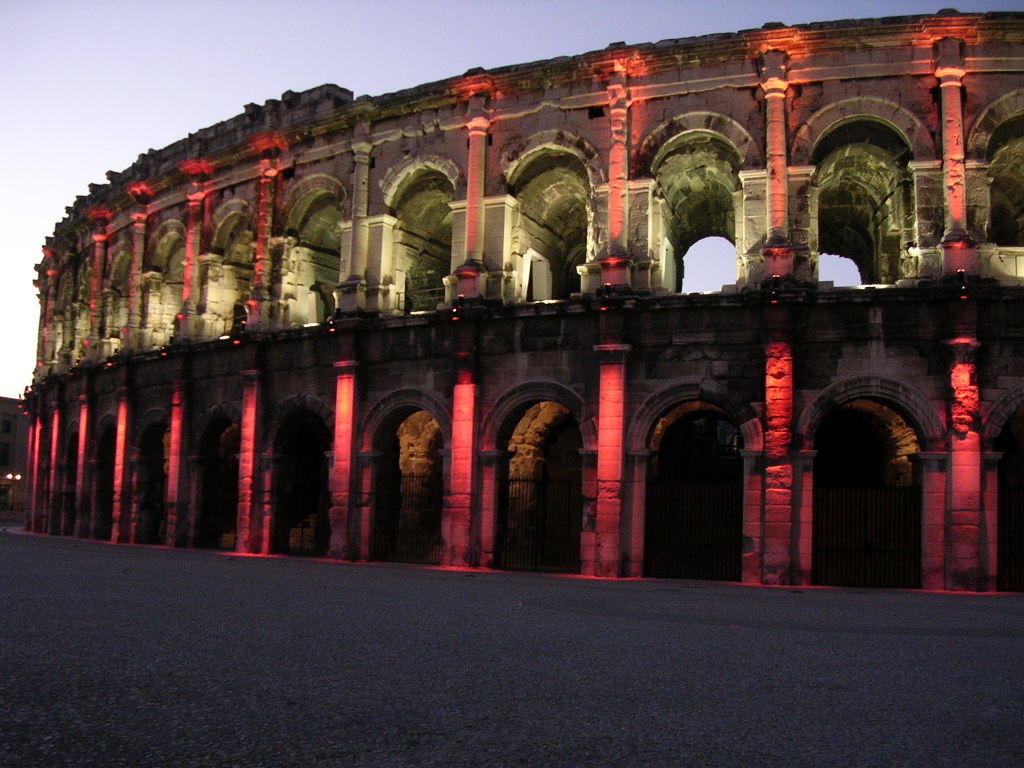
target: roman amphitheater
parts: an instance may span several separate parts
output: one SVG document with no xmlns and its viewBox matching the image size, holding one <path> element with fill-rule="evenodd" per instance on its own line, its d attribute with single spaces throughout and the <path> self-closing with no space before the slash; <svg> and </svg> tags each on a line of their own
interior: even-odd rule
<svg viewBox="0 0 1024 768">
<path fill-rule="evenodd" d="M 333 84 L 284 95 L 140 158 L 76 200 L 46 243 L 38 269 L 38 365 L 25 403 L 31 418 L 31 529 L 39 533 L 251 553 L 632 577 L 967 590 L 1024 590 L 1024 13 L 963 14 L 942 10 L 934 15 L 784 26 L 634 45 L 466 74 L 387 95 L 359 98 Z M 713 293 L 686 293 L 687 252 L 708 236 L 734 243 L 734 279 Z M 852 260 L 862 284 L 841 289 L 818 279 L 819 258 L 828 254 Z"/>
</svg>

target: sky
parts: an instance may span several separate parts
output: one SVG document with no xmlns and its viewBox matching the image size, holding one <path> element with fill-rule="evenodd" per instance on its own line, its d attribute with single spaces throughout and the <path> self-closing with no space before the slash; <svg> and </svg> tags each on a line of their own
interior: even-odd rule
<svg viewBox="0 0 1024 768">
<path fill-rule="evenodd" d="M 0 0 L 0 83 L 6 101 L 0 134 L 7 174 L 0 186 L 0 227 L 6 244 L 0 263 L 0 396 L 17 397 L 32 378 L 39 307 L 33 283 L 44 240 L 77 196 L 87 194 L 89 183 L 105 183 L 107 170 L 123 171 L 150 148 L 162 148 L 202 128 L 238 115 L 245 106 L 331 82 L 361 94 L 378 95 L 461 74 L 475 67 L 492 68 L 602 49 L 612 42 L 636 43 L 758 28 L 769 21 L 795 24 L 839 19 L 934 13 L 942 0 L 860 0 L 848 3 L 801 0 L 660 0 L 518 0 L 425 0 L 416 2 L 327 0 L 180 0 Z M 955 1 L 959 11 L 1024 10 L 1021 0 Z"/>
</svg>

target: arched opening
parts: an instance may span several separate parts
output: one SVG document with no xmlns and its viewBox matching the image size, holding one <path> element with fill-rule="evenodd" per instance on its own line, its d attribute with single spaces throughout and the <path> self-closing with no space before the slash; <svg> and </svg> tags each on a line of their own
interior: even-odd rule
<svg viewBox="0 0 1024 768">
<path fill-rule="evenodd" d="M 283 422 L 274 440 L 273 470 L 273 530 L 270 551 L 274 553 L 307 556 L 325 556 L 330 542 L 328 463 L 325 454 L 330 448 L 330 434 L 320 418 L 309 411 L 296 411 Z"/>
<path fill-rule="evenodd" d="M 997 589 L 1009 591 L 1024 591 L 1024 407 L 1015 412 L 1007 422 L 994 444 L 995 451 L 1002 453 L 998 466 L 998 490 Z"/>
<path fill-rule="evenodd" d="M 999 126 L 992 134 L 988 150 L 991 204 L 991 217 L 990 238 L 998 245 L 1013 247 L 1024 247 L 1024 115 L 1017 115 Z"/>
<path fill-rule="evenodd" d="M 848 258 L 832 254 L 824 253 L 819 255 L 818 270 L 818 278 L 820 282 L 831 282 L 834 287 L 851 287 L 860 285 L 860 272 L 855 262 Z"/>
<path fill-rule="evenodd" d="M 918 436 L 899 413 L 883 403 L 861 398 L 835 408 L 823 418 L 814 435 L 813 490 L 812 582 L 816 584 L 863 587 L 919 587 L 921 578 L 921 537 L 922 515 L 920 488 L 915 480 L 911 458 L 919 452 Z"/>
<path fill-rule="evenodd" d="M 714 236 L 701 239 L 692 245 L 684 255 L 686 270 L 680 289 L 684 293 L 720 292 L 724 285 L 733 284 L 736 280 L 736 247 L 724 237 Z"/>
<path fill-rule="evenodd" d="M 207 335 L 216 336 L 243 331 L 247 317 L 246 306 L 251 297 L 255 248 L 255 237 L 248 219 L 242 212 L 234 212 L 226 217 L 218 226 L 212 240 L 212 252 L 219 257 L 219 263 L 211 260 L 201 264 L 197 312 L 203 316 Z"/>
<path fill-rule="evenodd" d="M 151 424 L 143 434 L 139 444 L 137 467 L 137 525 L 135 535 L 135 543 L 150 544 L 161 544 L 166 542 L 166 494 L 169 452 L 169 431 L 166 424 Z"/>
<path fill-rule="evenodd" d="M 238 457 L 240 446 L 240 430 L 238 425 L 225 418 L 216 418 L 208 425 L 202 436 L 198 461 L 200 485 L 199 502 L 194 532 L 194 547 L 230 550 L 235 549 L 238 496 Z"/>
<path fill-rule="evenodd" d="M 540 152 L 517 171 L 510 185 L 510 194 L 518 200 L 518 249 L 519 254 L 517 296 L 523 301 L 557 300 L 566 299 L 579 289 L 579 277 L 576 268 L 585 262 L 587 257 L 591 193 L 587 171 L 578 157 L 566 152 L 553 150 Z"/>
<path fill-rule="evenodd" d="M 568 409 L 556 402 L 546 401 L 529 406 L 507 434 L 507 461 L 501 463 L 502 472 L 495 541 L 495 561 L 498 568 L 554 572 L 578 572 L 580 567 L 580 539 L 583 514 L 581 436 L 577 423 Z"/>
<path fill-rule="evenodd" d="M 100 437 L 96 453 L 95 476 L 95 498 L 93 537 L 96 539 L 109 541 L 112 535 L 113 525 L 113 505 L 116 440 L 113 428 L 106 428 Z"/>
<path fill-rule="evenodd" d="M 63 475 L 61 501 L 61 514 L 62 522 L 60 532 L 64 535 L 75 535 L 77 522 L 77 480 L 79 431 L 75 429 L 68 433 L 65 445 L 64 461 L 62 469 Z"/>
<path fill-rule="evenodd" d="M 159 346 L 172 340 L 176 326 L 176 315 L 180 311 L 182 303 L 185 258 L 186 252 L 184 239 L 176 232 L 170 232 L 159 241 L 150 270 L 160 274 L 156 281 L 148 281 L 147 289 L 142 297 L 142 309 L 141 326 L 148 335 L 154 346 Z"/>
<path fill-rule="evenodd" d="M 738 172 L 742 162 L 739 154 L 733 146 L 716 134 L 695 131 L 672 139 L 657 155 L 652 165 L 658 192 L 652 204 L 660 222 L 660 236 L 657 243 L 659 261 L 663 272 L 661 285 L 671 291 L 720 291 L 722 285 L 736 282 L 735 224 L 735 194 L 740 187 Z M 691 254 L 694 261 L 703 261 L 704 245 L 691 253 L 692 247 L 704 238 L 724 238 L 732 247 L 723 253 L 721 265 L 717 264 L 713 275 L 706 278 L 701 274 L 706 265 L 691 264 Z M 715 254 L 719 253 L 720 244 L 715 245 Z M 690 276 L 691 267 L 696 271 L 697 275 Z"/>
<path fill-rule="evenodd" d="M 916 276 L 901 273 L 902 256 L 914 239 L 913 226 L 914 203 L 912 182 L 907 167 L 912 153 L 905 140 L 892 128 L 880 122 L 868 119 L 858 119 L 841 123 L 826 133 L 813 149 L 812 162 L 818 167 L 813 180 L 818 190 L 818 251 L 849 258 L 857 265 L 860 284 L 893 283 L 899 278 Z"/>
<path fill-rule="evenodd" d="M 301 198 L 289 216 L 287 245 L 281 279 L 281 298 L 286 304 L 289 324 L 299 325 L 309 322 L 322 322 L 334 316 L 335 308 L 334 292 L 339 276 L 340 264 L 341 230 L 343 215 L 341 203 L 335 195 L 320 189 Z"/>
<path fill-rule="evenodd" d="M 383 561 L 440 564 L 442 555 L 443 463 L 441 455 L 442 439 L 440 427 L 431 414 L 420 409 L 402 420 L 395 431 L 389 447 L 380 458 L 376 480 L 376 497 L 373 536 L 373 559 Z"/>
<path fill-rule="evenodd" d="M 739 581 L 741 577 L 743 489 L 742 436 L 738 429 L 718 407 L 702 402 L 690 402 L 675 408 L 658 421 L 651 436 L 646 503 L 644 574 L 651 577 L 692 578 Z"/>
<path fill-rule="evenodd" d="M 424 170 L 414 174 L 404 182 L 394 197 L 392 212 L 397 219 L 394 231 L 394 283 L 399 294 L 397 301 L 399 307 L 405 311 L 434 311 L 444 300 L 443 278 L 450 271 L 452 240 L 452 212 L 450 204 L 454 194 L 453 185 L 445 175 L 436 170 Z"/>
</svg>

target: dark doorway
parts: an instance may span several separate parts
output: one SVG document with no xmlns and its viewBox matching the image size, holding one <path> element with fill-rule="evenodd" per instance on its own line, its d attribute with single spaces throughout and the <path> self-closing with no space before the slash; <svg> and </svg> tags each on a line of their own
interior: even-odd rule
<svg viewBox="0 0 1024 768">
<path fill-rule="evenodd" d="M 579 571 L 581 525 L 583 516 L 581 438 L 577 423 L 566 408 L 554 402 L 543 402 L 530 407 L 518 422 L 508 442 L 508 462 L 504 465 L 505 475 L 499 485 L 499 501 L 495 545 L 495 560 L 497 567 L 507 569 L 573 573 Z"/>
<path fill-rule="evenodd" d="M 443 464 L 440 453 L 442 446 L 441 430 L 436 420 L 426 411 L 420 410 L 409 415 L 397 427 L 389 449 L 381 458 L 377 466 L 375 511 L 373 537 L 373 560 L 429 564 L 440 564 L 442 558 Z"/>
<path fill-rule="evenodd" d="M 861 587 L 919 587 L 921 575 L 921 499 L 919 487 L 914 484 L 909 459 L 918 449 L 915 433 L 899 415 L 884 405 L 870 401 L 857 401 L 849 405 L 835 409 L 822 420 L 815 437 L 812 561 L 812 582 L 816 584 Z"/>
<path fill-rule="evenodd" d="M 77 500 L 76 496 L 77 486 L 78 450 L 78 432 L 74 431 L 69 434 L 65 448 L 65 460 L 62 469 L 63 475 L 61 501 L 61 516 L 62 520 L 60 534 L 65 535 L 75 535 L 77 522 Z"/>
<path fill-rule="evenodd" d="M 113 429 L 106 429 L 100 438 L 96 455 L 95 498 L 93 538 L 110 541 L 112 535 L 113 519 L 114 471 L 116 445 L 115 433 Z"/>
<path fill-rule="evenodd" d="M 299 412 L 289 417 L 280 428 L 274 442 L 273 507 L 274 520 L 271 549 L 274 553 L 304 556 L 324 556 L 327 552 L 330 540 L 328 477 L 328 466 L 324 452 L 329 449 L 329 434 L 318 417 L 308 412 Z"/>
<path fill-rule="evenodd" d="M 194 547 L 230 550 L 235 548 L 238 495 L 238 456 L 240 444 L 240 430 L 237 424 L 225 418 L 214 420 L 207 428 L 201 441 L 198 463 L 200 479 L 199 507 L 195 526 Z"/>
<path fill-rule="evenodd" d="M 149 427 L 144 433 L 140 442 L 137 467 L 138 477 L 137 515 L 136 542 L 144 544 L 163 544 L 166 539 L 166 494 L 168 462 L 169 433 L 165 424 L 157 424 Z"/>
<path fill-rule="evenodd" d="M 998 489 L 997 589 L 1005 591 L 1024 591 L 1024 408 L 1012 416 L 995 442 L 994 449 L 1002 454 L 998 467 L 999 484 Z"/>
<path fill-rule="evenodd" d="M 739 580 L 741 576 L 742 516 L 743 487 L 740 432 L 724 415 L 699 404 L 688 404 L 674 410 L 659 422 L 652 438 L 652 455 L 649 463 L 646 508 L 644 574 L 651 577 Z"/>
</svg>

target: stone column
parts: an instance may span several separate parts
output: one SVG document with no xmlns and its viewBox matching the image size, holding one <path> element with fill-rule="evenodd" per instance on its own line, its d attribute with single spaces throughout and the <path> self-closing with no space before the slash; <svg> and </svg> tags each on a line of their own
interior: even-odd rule
<svg viewBox="0 0 1024 768">
<path fill-rule="evenodd" d="M 596 516 L 594 536 L 594 562 L 582 564 L 584 573 L 605 577 L 615 577 L 620 575 L 624 442 L 624 426 L 626 358 L 631 346 L 621 343 L 608 343 L 594 346 L 600 367 L 599 384 Z"/>
<path fill-rule="evenodd" d="M 609 80 L 607 91 L 609 108 L 610 140 L 608 167 L 608 241 L 607 250 L 599 256 L 602 286 L 623 289 L 630 285 L 630 260 L 628 246 L 628 202 L 629 111 L 630 101 L 625 68 L 618 65 Z"/>
<path fill-rule="evenodd" d="M 741 580 L 745 583 L 761 583 L 763 570 L 763 512 L 764 474 L 763 470 L 764 456 L 762 451 L 750 450 L 742 450 L 744 491 L 742 532 L 743 538 L 741 561 Z"/>
<path fill-rule="evenodd" d="M 480 484 L 480 561 L 477 565 L 483 568 L 494 568 L 494 550 L 496 518 L 499 501 L 497 496 L 499 491 L 498 478 L 499 464 L 505 457 L 505 452 L 498 450 L 488 450 L 479 452 L 480 462 L 479 470 L 481 479 Z"/>
<path fill-rule="evenodd" d="M 786 68 L 786 52 L 770 49 L 763 54 L 761 70 L 761 85 L 765 98 L 767 177 L 767 238 L 764 248 L 765 269 L 767 276 L 792 276 L 794 271 L 793 252 L 789 239 L 788 222 L 788 169 L 786 127 L 786 94 L 788 87 Z"/>
<path fill-rule="evenodd" d="M 629 501 L 629 516 L 628 541 L 624 543 L 624 571 L 621 575 L 626 577 L 635 578 L 643 576 L 645 548 L 646 495 L 648 464 L 652 451 L 646 449 L 630 451 L 626 454 L 627 466 L 627 476 L 623 486 L 629 486 L 629 493 L 625 494 Z"/>
<path fill-rule="evenodd" d="M 916 245 L 909 248 L 910 253 L 918 259 L 917 276 L 923 278 L 937 278 L 943 273 L 942 257 L 939 245 L 942 239 L 944 198 L 942 164 L 939 160 L 911 160 L 907 165 L 913 180 L 915 206 L 914 217 L 914 232 Z"/>
<path fill-rule="evenodd" d="M 197 259 L 202 250 L 202 235 L 205 222 L 205 203 L 207 195 L 207 183 L 213 171 L 212 164 L 199 160 L 190 160 L 182 163 L 179 167 L 190 178 L 193 189 L 187 196 L 188 213 L 185 246 L 185 261 L 183 273 L 182 306 L 177 318 L 179 325 L 179 337 L 184 338 L 194 337 L 198 334 L 196 310 L 196 299 L 198 278 Z"/>
<path fill-rule="evenodd" d="M 947 581 L 946 570 L 946 507 L 948 476 L 946 466 L 950 457 L 947 453 L 921 452 L 912 457 L 914 464 L 914 482 L 921 488 L 922 506 L 922 543 L 921 588 L 939 590 L 946 588 Z"/>
<path fill-rule="evenodd" d="M 104 287 L 103 277 L 107 258 L 108 224 L 112 216 L 111 212 L 107 208 L 98 207 L 88 210 L 88 216 L 94 223 L 95 230 L 92 237 L 94 243 L 92 273 L 89 304 L 89 337 L 86 341 L 89 357 L 93 358 L 101 354 L 102 350 L 100 342 L 99 304 Z"/>
<path fill-rule="evenodd" d="M 178 373 L 174 378 L 171 401 L 169 432 L 168 468 L 166 494 L 167 521 L 166 526 L 166 542 L 173 547 L 178 543 L 178 531 L 183 518 L 188 518 L 190 530 L 194 528 L 194 514 L 189 518 L 184 511 L 188 506 L 187 502 L 182 502 L 182 482 L 184 465 L 183 456 L 184 445 L 183 436 L 183 424 L 184 408 L 183 377 Z M 188 545 L 193 543 L 190 535 Z"/>
<path fill-rule="evenodd" d="M 947 342 L 953 355 L 950 371 L 950 384 L 952 389 L 950 448 L 950 501 L 948 578 L 947 589 L 977 590 L 979 586 L 981 523 L 981 439 L 978 430 L 979 390 L 977 385 L 975 359 L 979 344 L 975 338 L 957 338 Z"/>
<path fill-rule="evenodd" d="M 944 273 L 948 275 L 963 271 L 969 273 L 977 273 L 977 258 L 973 243 L 967 236 L 966 170 L 965 161 L 963 114 L 961 92 L 965 70 L 961 51 L 962 41 L 945 37 L 936 44 L 935 75 L 938 79 L 941 92 L 942 164 L 945 189 L 945 226 L 942 244 L 944 259 Z"/>
<path fill-rule="evenodd" d="M 444 565 L 463 568 L 468 565 L 475 465 L 476 413 L 476 389 L 471 331 L 463 329 L 455 361 L 456 377 L 453 393 L 449 488 L 442 519 L 442 535 L 444 546 Z"/>
<path fill-rule="evenodd" d="M 111 542 L 134 541 L 134 530 L 130 530 L 124 519 L 124 504 L 125 464 L 129 415 L 128 396 L 126 387 L 120 387 L 118 394 L 118 406 L 116 426 L 113 477 L 112 516 Z"/>
<path fill-rule="evenodd" d="M 50 519 L 56 509 L 60 492 L 58 467 L 60 466 L 58 448 L 60 432 L 60 422 L 59 397 L 55 396 L 53 400 L 50 429 L 50 442 L 49 487 L 41 522 L 41 532 L 50 533 Z"/>
<path fill-rule="evenodd" d="M 480 278 L 484 269 L 485 213 L 484 199 L 485 191 L 487 142 L 491 121 L 482 95 L 471 98 L 466 123 L 468 143 L 465 227 L 465 254 L 461 261 L 454 269 L 456 298 L 477 299 L 480 295 Z"/>
<path fill-rule="evenodd" d="M 793 458 L 793 530 L 791 538 L 793 543 L 793 564 L 791 569 L 792 577 L 791 584 L 806 585 L 811 583 L 813 551 L 813 499 L 814 493 L 813 470 L 813 462 L 817 452 L 813 450 L 800 450 Z"/>
<path fill-rule="evenodd" d="M 978 589 L 982 591 L 996 590 L 998 585 L 998 509 L 999 463 L 1003 453 L 985 452 L 981 456 L 982 493 L 981 498 L 981 540 Z"/>
<path fill-rule="evenodd" d="M 37 505 L 38 443 L 41 424 L 38 414 L 38 402 L 33 399 L 30 403 L 29 413 L 31 418 L 28 436 L 28 449 L 27 453 L 28 463 L 26 469 L 26 485 L 29 490 L 29 494 L 25 520 L 24 518 L 25 530 L 33 531 Z"/>
<path fill-rule="evenodd" d="M 272 232 L 274 203 L 278 170 L 276 162 L 270 158 L 262 158 L 260 162 L 257 215 L 257 227 L 250 299 L 247 301 L 248 313 L 247 330 L 258 330 L 263 328 L 267 320 L 266 311 L 269 297 L 267 267 L 269 241 Z"/>
<path fill-rule="evenodd" d="M 89 496 L 86 486 L 86 476 L 87 454 L 90 423 L 89 412 L 89 397 L 82 393 L 79 397 L 79 426 L 76 464 L 75 491 L 75 502 L 78 518 L 76 535 L 89 535 L 92 524 L 86 522 L 84 512 L 89 511 L 88 520 L 92 521 L 92 512 L 89 508 Z"/>
<path fill-rule="evenodd" d="M 790 584 L 792 560 L 793 483 L 793 466 L 791 455 L 793 407 L 793 356 L 787 329 L 787 316 L 781 311 L 777 313 L 770 306 L 768 315 L 769 337 L 765 352 L 765 484 L 762 581 L 767 584 Z"/>
<path fill-rule="evenodd" d="M 362 123 L 355 129 L 351 146 L 354 164 L 352 189 L 351 240 L 349 274 L 338 286 L 338 310 L 347 313 L 352 313 L 364 309 L 369 236 L 367 218 L 368 210 L 370 156 L 373 146 L 369 140 L 369 124 Z"/>
<path fill-rule="evenodd" d="M 247 370 L 241 372 L 243 379 L 242 417 L 240 441 L 238 479 L 238 506 L 236 528 L 236 552 L 249 553 L 254 551 L 253 546 L 251 526 L 253 515 L 257 512 L 255 495 L 256 463 L 256 441 L 258 426 L 260 384 L 258 370 Z"/>
<path fill-rule="evenodd" d="M 43 248 L 44 256 L 43 263 L 47 265 L 45 272 L 46 279 L 45 294 L 43 298 L 45 305 L 43 313 L 41 347 L 39 351 L 38 368 L 47 363 L 51 363 L 57 359 L 56 334 L 53 327 L 54 315 L 54 309 L 57 297 L 56 293 L 59 271 L 56 267 L 56 253 L 48 248 Z"/>
<path fill-rule="evenodd" d="M 355 375 L 358 362 L 354 360 L 341 360 L 334 363 L 336 375 L 336 391 L 333 451 L 330 482 L 332 503 L 329 513 L 331 535 L 328 553 L 329 557 L 350 558 L 349 523 L 352 507 L 352 493 L 355 407 L 356 401 L 356 382 Z"/>
<path fill-rule="evenodd" d="M 139 210 L 131 214 L 132 224 L 132 247 L 127 289 L 127 314 L 126 325 L 121 330 L 122 345 L 127 349 L 138 349 L 140 344 L 141 304 L 139 298 L 139 285 L 142 274 L 142 268 L 145 258 L 145 249 L 148 215 L 148 204 L 153 196 L 152 190 L 144 183 L 138 182 L 128 185 L 127 192 L 139 206 Z"/>
</svg>

